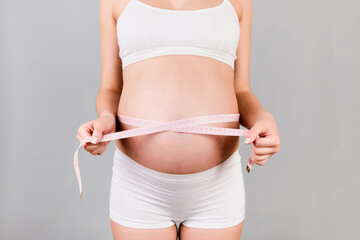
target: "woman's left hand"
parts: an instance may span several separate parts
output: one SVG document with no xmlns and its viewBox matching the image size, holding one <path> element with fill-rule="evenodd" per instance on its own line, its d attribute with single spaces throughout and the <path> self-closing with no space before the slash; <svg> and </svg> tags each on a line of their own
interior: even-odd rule
<svg viewBox="0 0 360 240">
<path fill-rule="evenodd" d="M 260 165 L 260 166 L 264 165 L 271 156 L 280 151 L 280 140 L 277 128 L 276 122 L 271 113 L 267 112 L 260 120 L 256 122 L 250 130 L 249 130 L 244 143 L 249 144 L 253 143 L 252 148 L 252 154 L 249 160 L 250 168 L 254 163 Z M 251 170 L 247 167 L 248 172 Z"/>
</svg>

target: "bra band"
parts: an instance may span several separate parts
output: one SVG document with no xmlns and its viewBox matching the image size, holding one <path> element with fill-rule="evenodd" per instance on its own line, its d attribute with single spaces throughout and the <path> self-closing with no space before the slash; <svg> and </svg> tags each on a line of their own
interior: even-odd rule
<svg viewBox="0 0 360 240">
<path fill-rule="evenodd" d="M 238 16 L 233 6 L 228 0 L 223 0 L 218 6 L 203 9 L 183 10 L 163 9 L 146 4 L 139 0 L 129 0 L 118 18 L 116 23 L 117 41 L 119 48 L 119 56 L 122 61 L 122 69 L 131 64 L 147 59 L 160 56 L 177 55 L 195 55 L 210 58 L 229 65 L 235 71 L 235 61 L 237 58 L 237 50 L 240 37 L 240 25 Z"/>
<path fill-rule="evenodd" d="M 213 135 L 240 136 L 246 136 L 249 130 L 240 129 L 226 128 L 202 126 L 197 125 L 204 124 L 226 122 L 238 122 L 240 118 L 240 114 L 232 114 L 210 115 L 200 116 L 165 122 L 152 120 L 146 120 L 117 114 L 119 121 L 123 123 L 139 127 L 140 128 L 131 129 L 103 135 L 102 139 L 98 142 L 103 142 L 143 135 L 165 131 L 169 131 L 193 133 Z M 81 146 L 82 146 L 87 142 L 91 142 L 92 137 L 90 136 L 83 139 L 83 140 L 75 151 L 73 162 L 75 171 L 78 181 L 80 194 L 81 199 L 83 195 L 81 177 L 78 162 L 78 152 Z M 246 168 L 249 173 L 254 163 L 250 159 Z"/>
</svg>

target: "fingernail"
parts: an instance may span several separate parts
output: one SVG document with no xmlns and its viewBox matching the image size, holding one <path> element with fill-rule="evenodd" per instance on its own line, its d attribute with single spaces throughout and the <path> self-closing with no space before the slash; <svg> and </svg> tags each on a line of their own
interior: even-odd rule
<svg viewBox="0 0 360 240">
<path fill-rule="evenodd" d="M 97 142 L 97 137 L 94 137 L 91 142 L 92 144 L 96 144 Z"/>
<path fill-rule="evenodd" d="M 249 136 L 248 138 L 246 138 L 244 142 L 245 144 L 249 144 L 250 140 Z"/>
</svg>

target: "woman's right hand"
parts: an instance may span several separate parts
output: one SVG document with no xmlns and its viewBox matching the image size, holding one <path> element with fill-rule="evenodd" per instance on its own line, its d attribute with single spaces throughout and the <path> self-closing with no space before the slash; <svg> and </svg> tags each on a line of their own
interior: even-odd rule
<svg viewBox="0 0 360 240">
<path fill-rule="evenodd" d="M 80 142 L 87 137 L 92 137 L 92 142 L 86 142 L 83 146 L 87 151 L 94 155 L 100 155 L 104 153 L 107 145 L 110 141 L 103 142 L 99 142 L 105 134 L 112 133 L 116 131 L 116 121 L 115 116 L 105 115 L 107 116 L 102 116 L 98 118 L 83 124 L 78 129 L 77 137 Z"/>
</svg>

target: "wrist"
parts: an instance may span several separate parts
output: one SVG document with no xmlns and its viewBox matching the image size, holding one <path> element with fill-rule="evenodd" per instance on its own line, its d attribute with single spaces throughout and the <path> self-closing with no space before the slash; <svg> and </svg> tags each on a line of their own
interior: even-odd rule
<svg viewBox="0 0 360 240">
<path fill-rule="evenodd" d="M 273 119 L 273 115 L 269 112 L 265 110 L 266 111 L 264 111 L 260 113 L 259 114 L 256 118 L 257 119 L 256 122 L 261 120 L 270 119 L 268 118 Z"/>
<path fill-rule="evenodd" d="M 99 118 L 107 117 L 114 118 L 116 117 L 116 114 L 108 112 L 104 112 L 100 114 L 99 113 Z"/>
</svg>

